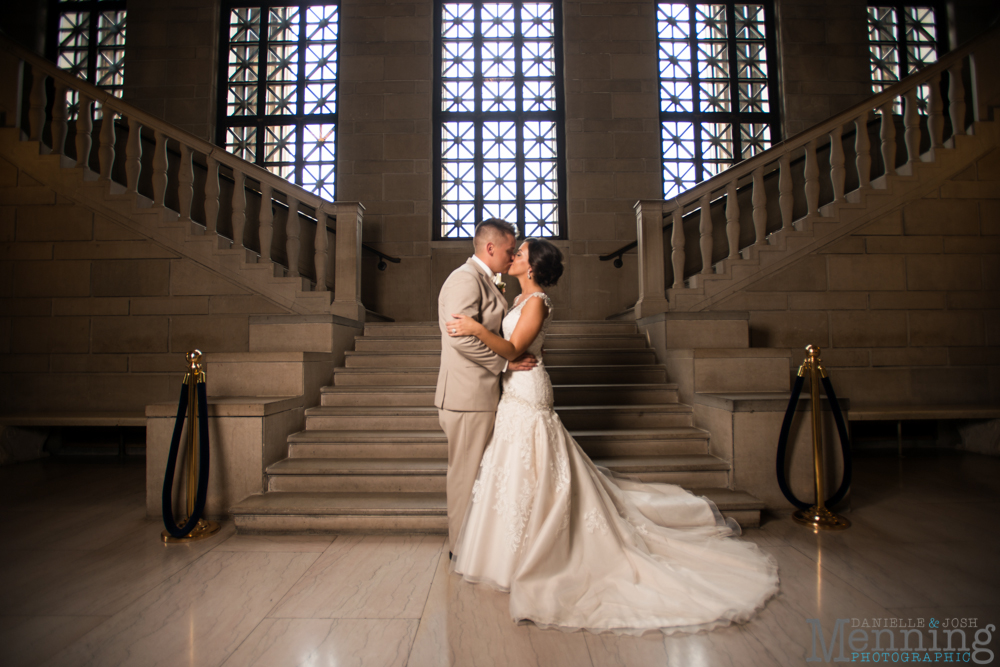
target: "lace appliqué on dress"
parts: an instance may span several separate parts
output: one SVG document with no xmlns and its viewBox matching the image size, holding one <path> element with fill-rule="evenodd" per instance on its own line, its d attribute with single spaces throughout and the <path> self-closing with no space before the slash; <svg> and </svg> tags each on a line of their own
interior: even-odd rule
<svg viewBox="0 0 1000 667">
<path fill-rule="evenodd" d="M 602 534 L 608 534 L 609 531 L 607 521 L 601 512 L 595 508 L 586 513 L 585 518 L 585 523 L 588 533 L 594 534 L 597 530 Z"/>
</svg>

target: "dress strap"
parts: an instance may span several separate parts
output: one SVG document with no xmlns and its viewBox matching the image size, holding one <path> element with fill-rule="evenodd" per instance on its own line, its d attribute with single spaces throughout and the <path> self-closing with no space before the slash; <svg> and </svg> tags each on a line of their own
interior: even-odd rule
<svg viewBox="0 0 1000 667">
<path fill-rule="evenodd" d="M 552 308 L 552 304 L 551 300 L 545 292 L 538 291 L 525 296 L 526 295 L 522 295 L 523 297 L 520 301 L 518 305 L 522 305 L 527 302 L 529 298 L 536 297 L 541 298 L 551 313 Z"/>
</svg>

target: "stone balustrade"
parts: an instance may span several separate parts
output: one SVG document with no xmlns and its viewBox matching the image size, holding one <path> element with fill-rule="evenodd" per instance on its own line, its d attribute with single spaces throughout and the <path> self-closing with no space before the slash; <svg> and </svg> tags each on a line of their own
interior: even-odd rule
<svg viewBox="0 0 1000 667">
<path fill-rule="evenodd" d="M 637 222 L 639 297 L 634 310 L 637 319 L 672 310 L 673 295 L 702 286 L 710 275 L 728 273 L 734 265 L 756 258 L 756 252 L 782 234 L 809 228 L 815 222 L 833 215 L 840 205 L 861 202 L 866 191 L 888 188 L 888 176 L 912 176 L 915 163 L 934 161 L 935 152 L 953 144 L 954 137 L 966 134 L 970 119 L 977 122 L 989 112 L 983 101 L 995 93 L 977 90 L 990 78 L 986 64 L 994 53 L 997 28 L 942 57 L 938 62 L 861 103 L 699 184 L 669 201 L 640 201 L 635 206 Z M 964 80 L 972 81 L 972 113 L 968 113 Z M 897 142 L 898 117 L 893 110 L 902 108 L 902 142 Z M 977 69 L 977 49 L 982 52 Z M 922 97 L 926 108 L 920 109 Z"/>
<path fill-rule="evenodd" d="M 245 261 L 277 264 L 276 274 L 303 278 L 303 289 L 331 293 L 330 313 L 362 322 L 366 312 L 360 300 L 362 207 L 358 202 L 329 202 L 258 166 L 236 157 L 227 151 L 168 124 L 75 77 L 5 39 L 0 39 L 0 49 L 17 61 L 19 76 L 31 81 L 26 122 L 16 123 L 27 129 L 29 139 L 43 144 L 42 150 L 65 156 L 79 168 L 93 169 L 101 180 L 115 182 L 129 193 L 148 194 L 154 207 L 176 206 L 179 222 L 191 224 L 191 233 L 218 235 L 220 247 L 246 251 Z M 19 116 L 20 102 L 5 99 L 6 112 Z M 67 101 L 75 91 L 77 102 L 74 121 Z M 143 155 L 150 148 L 143 144 L 152 144 L 152 158 Z M 124 142 L 119 141 L 118 134 L 128 134 Z"/>
</svg>

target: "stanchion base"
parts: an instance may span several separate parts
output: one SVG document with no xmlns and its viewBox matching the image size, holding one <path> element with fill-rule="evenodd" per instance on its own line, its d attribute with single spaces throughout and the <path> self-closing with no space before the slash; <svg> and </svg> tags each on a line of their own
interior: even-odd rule
<svg viewBox="0 0 1000 667">
<path fill-rule="evenodd" d="M 178 543 L 187 543 L 201 540 L 210 537 L 220 530 L 221 526 L 218 522 L 200 519 L 193 529 L 185 536 L 178 538 L 173 536 L 166 530 L 162 531 L 161 535 L 163 542 L 167 544 Z M 185 518 L 179 525 L 187 522 Z"/>
<path fill-rule="evenodd" d="M 850 527 L 850 520 L 833 513 L 825 507 L 819 507 L 815 505 L 805 510 L 799 510 L 793 513 L 792 517 L 795 522 L 812 528 L 815 530 L 842 530 Z"/>
</svg>

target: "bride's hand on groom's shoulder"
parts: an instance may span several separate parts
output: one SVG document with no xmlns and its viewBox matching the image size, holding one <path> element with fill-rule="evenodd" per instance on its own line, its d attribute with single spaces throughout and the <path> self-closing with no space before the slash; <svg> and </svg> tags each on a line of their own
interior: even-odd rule
<svg viewBox="0 0 1000 667">
<path fill-rule="evenodd" d="M 451 314 L 456 319 L 446 322 L 446 328 L 450 337 L 477 336 L 483 329 L 482 324 L 467 316 L 459 314 Z"/>
<path fill-rule="evenodd" d="M 536 367 L 538 363 L 537 357 L 529 353 L 525 353 L 509 364 L 508 368 L 514 371 L 527 371 Z"/>
</svg>

